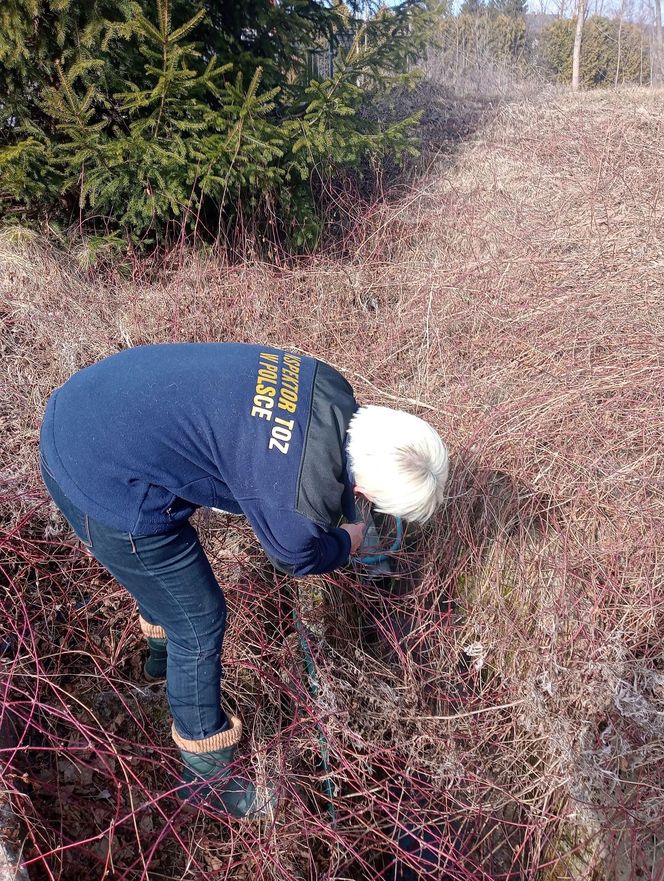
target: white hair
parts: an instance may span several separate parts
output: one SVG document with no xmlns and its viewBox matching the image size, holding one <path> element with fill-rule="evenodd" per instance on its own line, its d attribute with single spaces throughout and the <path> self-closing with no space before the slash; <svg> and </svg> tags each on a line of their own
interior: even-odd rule
<svg viewBox="0 0 664 881">
<path fill-rule="evenodd" d="M 353 416 L 349 425 L 347 450 L 356 486 L 374 503 L 377 511 L 419 522 L 428 520 L 443 500 L 448 473 L 448 454 L 445 445 L 433 427 L 423 420 L 411 414 L 389 408 L 369 405 L 361 407 Z"/>
</svg>

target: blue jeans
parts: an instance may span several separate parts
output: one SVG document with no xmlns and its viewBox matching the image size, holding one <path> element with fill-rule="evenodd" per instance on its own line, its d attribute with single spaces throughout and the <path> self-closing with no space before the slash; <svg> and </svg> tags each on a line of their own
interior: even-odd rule
<svg viewBox="0 0 664 881">
<path fill-rule="evenodd" d="M 167 533 L 147 536 L 139 536 L 111 528 L 93 519 L 73 505 L 63 493 L 42 457 L 41 464 L 44 483 L 55 503 L 87 550 L 122 584 L 137 601 L 140 613 L 145 621 L 163 626 L 168 638 L 167 692 L 176 730 L 181 737 L 193 740 L 206 738 L 224 729 L 228 721 L 221 705 L 221 656 L 226 619 L 226 603 L 195 530 L 188 522 Z"/>
</svg>

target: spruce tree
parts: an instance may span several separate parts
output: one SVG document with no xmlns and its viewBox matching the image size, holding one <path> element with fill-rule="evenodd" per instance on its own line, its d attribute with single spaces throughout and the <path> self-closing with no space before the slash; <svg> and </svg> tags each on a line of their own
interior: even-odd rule
<svg viewBox="0 0 664 881">
<path fill-rule="evenodd" d="M 242 7 L 212 3 L 199 9 L 186 0 L 106 0 L 87 6 L 82 0 L 57 0 L 57 9 L 68 9 L 57 41 L 43 39 L 43 75 L 20 63 L 21 51 L 6 52 L 4 74 L 18 83 L 31 80 L 31 100 L 4 117 L 0 157 L 4 203 L 12 213 L 38 218 L 43 211 L 88 222 L 86 229 L 117 229 L 142 242 L 156 242 L 183 231 L 211 235 L 235 222 L 276 224 L 296 247 L 311 246 L 320 234 L 320 217 L 311 180 L 331 180 L 351 169 L 367 168 L 389 153 L 399 158 L 413 149 L 411 132 L 415 116 L 385 124 L 364 111 L 367 100 L 414 78 L 410 63 L 423 52 L 430 13 L 416 2 L 381 10 L 365 22 L 354 17 L 350 8 L 311 2 L 276 6 L 260 0 Z M 334 68 L 314 77 L 306 62 L 308 48 L 320 45 L 334 48 Z M 12 46 L 22 46 L 23 32 L 18 27 Z M 29 3 L 49 0 L 11 0 L 26 10 Z"/>
<path fill-rule="evenodd" d="M 28 116 L 35 121 L 43 121 L 39 105 L 41 90 L 57 81 L 57 64 L 68 66 L 76 61 L 89 59 L 99 52 L 99 34 L 113 21 L 123 20 L 130 17 L 135 4 L 129 0 L 54 0 L 4 0 L 0 6 L 0 132 L 6 136 L 7 127 L 18 121 L 23 123 Z M 121 59 L 117 59 L 113 71 L 121 74 L 128 65 Z"/>
</svg>

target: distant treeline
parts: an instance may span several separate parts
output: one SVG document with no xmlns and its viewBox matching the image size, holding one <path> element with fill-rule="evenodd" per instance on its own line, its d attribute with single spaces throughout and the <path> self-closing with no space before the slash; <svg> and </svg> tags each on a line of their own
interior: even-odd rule
<svg viewBox="0 0 664 881">
<path fill-rule="evenodd" d="M 443 74 L 446 70 L 453 76 L 462 76 L 474 70 L 486 69 L 498 65 L 523 75 L 536 75 L 543 80 L 565 84 L 571 83 L 573 49 L 576 21 L 549 15 L 532 15 L 526 13 L 526 3 L 521 0 L 496 0 L 488 5 L 475 0 L 465 0 L 459 15 L 442 16 L 438 31 L 438 50 L 432 53 L 433 60 Z M 625 84 L 650 85 L 652 81 L 653 39 L 652 29 L 618 18 L 591 16 L 584 23 L 581 56 L 581 85 L 586 88 Z"/>
</svg>

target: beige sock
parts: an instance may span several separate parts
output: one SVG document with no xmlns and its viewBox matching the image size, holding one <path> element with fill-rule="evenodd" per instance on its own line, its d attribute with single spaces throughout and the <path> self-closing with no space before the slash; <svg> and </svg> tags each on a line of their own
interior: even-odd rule
<svg viewBox="0 0 664 881">
<path fill-rule="evenodd" d="M 173 723 L 171 734 L 174 741 L 179 748 L 191 753 L 203 753 L 226 748 L 237 744 L 241 737 L 242 729 L 241 719 L 232 715 L 229 719 L 231 727 L 223 731 L 200 740 L 188 740 L 180 736 L 177 732 Z"/>
<path fill-rule="evenodd" d="M 158 638 L 166 638 L 166 633 L 163 627 L 159 625 L 153 624 L 147 621 L 139 615 L 139 621 L 142 633 L 145 637 Z"/>
</svg>

